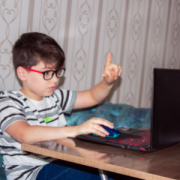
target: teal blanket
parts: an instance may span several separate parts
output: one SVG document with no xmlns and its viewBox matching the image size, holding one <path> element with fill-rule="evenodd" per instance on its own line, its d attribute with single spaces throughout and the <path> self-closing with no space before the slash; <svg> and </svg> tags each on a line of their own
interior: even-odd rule
<svg viewBox="0 0 180 180">
<path fill-rule="evenodd" d="M 4 169 L 2 167 L 2 156 L 0 154 L 0 180 L 6 180 Z"/>
<path fill-rule="evenodd" d="M 66 120 L 68 126 L 71 126 L 80 124 L 93 117 L 98 117 L 106 119 L 114 123 L 114 127 L 116 128 L 121 127 L 142 128 L 146 127 L 150 127 L 151 119 L 151 109 L 149 108 L 136 108 L 132 106 L 125 104 L 113 104 L 109 102 L 103 102 L 103 103 L 93 107 L 85 109 L 77 110 L 72 112 L 71 115 L 65 115 Z"/>
</svg>

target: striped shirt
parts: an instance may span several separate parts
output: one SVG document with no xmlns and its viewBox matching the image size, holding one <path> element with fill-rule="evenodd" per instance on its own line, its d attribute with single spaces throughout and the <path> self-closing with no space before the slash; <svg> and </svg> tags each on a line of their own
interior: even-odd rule
<svg viewBox="0 0 180 180">
<path fill-rule="evenodd" d="M 29 125 L 48 126 L 54 127 L 61 126 L 66 126 L 66 121 L 63 113 L 70 113 L 74 105 L 77 96 L 77 92 L 60 89 L 54 91 L 53 95 L 48 97 L 44 97 L 42 101 L 37 101 L 29 99 L 25 96 L 19 91 L 8 91 L 0 92 L 0 152 L 3 156 L 3 165 L 5 169 L 7 180 L 35 180 L 39 171 L 40 171 L 43 166 L 55 159 L 48 157 L 27 152 L 21 150 L 21 144 L 12 137 L 6 132 L 6 128 L 13 123 L 21 120 L 26 121 Z"/>
</svg>

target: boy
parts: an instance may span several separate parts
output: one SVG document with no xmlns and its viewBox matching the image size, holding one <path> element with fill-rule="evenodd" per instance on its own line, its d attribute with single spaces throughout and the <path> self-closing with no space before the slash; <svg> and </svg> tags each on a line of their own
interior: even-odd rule
<svg viewBox="0 0 180 180">
<path fill-rule="evenodd" d="M 13 53 L 13 63 L 18 77 L 22 83 L 22 88 L 18 91 L 5 91 L 0 97 L 0 148 L 0 152 L 3 156 L 4 162 L 3 162 L 6 174 L 8 180 L 13 179 L 22 180 L 20 179 L 35 180 L 42 168 L 54 159 L 40 156 L 21 151 L 21 143 L 29 143 L 62 138 L 69 137 L 76 137 L 76 135 L 94 133 L 104 137 L 109 134 L 99 125 L 104 125 L 113 128 L 113 124 L 105 119 L 97 118 L 93 118 L 80 125 L 76 126 L 67 127 L 63 113 L 70 113 L 72 109 L 83 108 L 93 106 L 103 101 L 108 95 L 115 81 L 121 73 L 122 67 L 116 64 L 111 64 L 111 56 L 109 53 L 105 68 L 105 72 L 101 75 L 105 78 L 92 89 L 80 92 L 56 89 L 59 83 L 59 78 L 63 76 L 65 71 L 62 67 L 65 60 L 64 52 L 54 39 L 44 34 L 32 32 L 34 33 L 25 33 L 15 42 L 12 53 Z"/>
</svg>

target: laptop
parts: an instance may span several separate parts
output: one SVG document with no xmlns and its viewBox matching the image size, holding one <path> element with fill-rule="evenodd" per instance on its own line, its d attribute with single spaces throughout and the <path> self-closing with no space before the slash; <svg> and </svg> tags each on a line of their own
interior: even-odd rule
<svg viewBox="0 0 180 180">
<path fill-rule="evenodd" d="M 81 135 L 76 137 L 79 139 L 99 143 L 130 149 L 146 152 L 149 152 L 158 150 L 175 144 L 180 142 L 180 70 L 170 69 L 165 69 L 155 68 L 153 71 L 153 89 L 152 110 L 151 127 L 143 129 L 137 129 L 127 128 L 121 127 L 116 129 L 121 130 L 121 135 L 116 138 L 110 138 L 90 135 Z"/>
</svg>

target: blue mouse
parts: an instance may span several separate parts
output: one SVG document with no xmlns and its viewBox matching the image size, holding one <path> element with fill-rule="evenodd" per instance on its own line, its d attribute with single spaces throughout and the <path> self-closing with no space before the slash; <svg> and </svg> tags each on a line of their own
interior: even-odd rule
<svg viewBox="0 0 180 180">
<path fill-rule="evenodd" d="M 115 129 L 110 129 L 109 127 L 102 125 L 101 125 L 108 133 L 109 131 L 109 135 L 105 137 L 112 138 L 116 138 L 120 136 L 121 132 L 118 130 L 114 128 Z M 97 136 L 98 136 L 100 135 L 94 134 L 92 135 Z"/>
</svg>

